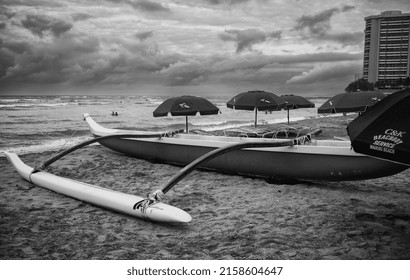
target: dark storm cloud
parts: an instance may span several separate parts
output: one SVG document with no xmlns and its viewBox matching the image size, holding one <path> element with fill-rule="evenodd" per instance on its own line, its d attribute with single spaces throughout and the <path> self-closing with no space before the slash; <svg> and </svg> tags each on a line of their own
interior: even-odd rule
<svg viewBox="0 0 410 280">
<path fill-rule="evenodd" d="M 356 9 L 355 8 L 355 6 L 346 5 L 342 7 L 341 11 L 344 12 L 352 10 Z"/>
<path fill-rule="evenodd" d="M 153 36 L 153 31 L 147 31 L 143 32 L 140 32 L 135 35 L 138 39 L 142 41 L 148 38 Z"/>
<path fill-rule="evenodd" d="M 362 32 L 346 33 L 331 33 L 331 29 L 330 21 L 333 16 L 337 14 L 350 11 L 356 8 L 355 7 L 346 5 L 341 8 L 337 8 L 329 9 L 314 15 L 309 16 L 305 15 L 296 20 L 296 24 L 294 30 L 301 32 L 306 38 L 314 38 L 316 39 L 334 41 L 340 43 L 343 45 L 351 45 L 360 43 L 363 39 L 363 35 Z"/>
<path fill-rule="evenodd" d="M 192 57 L 189 59 L 175 60 L 167 66 L 164 66 L 160 73 L 166 80 L 167 86 L 199 85 L 208 81 L 225 80 L 240 82 L 246 80 L 263 82 L 267 84 L 271 83 L 273 76 L 278 82 L 279 76 L 281 82 L 285 83 L 290 78 L 289 73 L 293 71 L 295 75 L 298 75 L 306 70 L 305 66 L 301 67 L 300 65 L 311 65 L 314 63 L 326 63 L 331 62 L 333 66 L 326 68 L 329 72 L 327 76 L 334 74 L 341 73 L 332 69 L 341 63 L 348 65 L 357 63 L 361 58 L 361 54 L 335 53 L 323 53 L 299 55 L 265 55 L 252 53 L 248 55 L 234 56 L 228 57 L 217 55 L 205 58 L 201 57 Z M 302 77 L 292 80 L 292 83 L 298 84 Z M 306 80 L 310 77 L 304 75 L 302 79 Z M 288 70 L 289 69 L 298 69 L 296 70 Z M 318 73 L 316 71 L 311 74 Z"/>
<path fill-rule="evenodd" d="M 70 30 L 73 26 L 72 24 L 67 22 L 43 15 L 27 15 L 25 19 L 21 22 L 24 27 L 29 30 L 34 34 L 40 37 L 44 36 L 44 32 L 50 31 L 54 36 L 58 37 L 62 34 Z"/>
<path fill-rule="evenodd" d="M 161 71 L 166 75 L 166 81 L 167 85 L 171 86 L 194 85 L 199 85 L 201 81 L 206 80 L 206 74 L 208 70 L 201 61 L 195 60 L 191 60 L 184 62 L 179 62 L 175 63 L 169 67 L 165 71 Z"/>
<path fill-rule="evenodd" d="M 16 13 L 12 11 L 6 6 L 1 6 L 0 4 L 0 18 L 2 21 L 6 21 L 6 22 L 13 18 L 16 14 Z"/>
<path fill-rule="evenodd" d="M 45 6 L 52 7 L 60 7 L 64 5 L 64 4 L 59 3 L 58 1 L 40 0 L 1 0 L 0 3 L 0 5 L 20 6 L 37 7 L 37 6 L 41 7 Z"/>
<path fill-rule="evenodd" d="M 389 5 L 396 4 L 403 5 L 404 7 L 409 6 L 409 1 L 407 0 L 390 0 L 389 2 L 388 0 Z M 372 4 L 385 4 L 386 2 L 385 0 L 365 0 L 368 2 Z"/>
<path fill-rule="evenodd" d="M 75 13 L 77 14 L 73 14 L 72 17 L 74 21 L 81 21 L 86 20 L 94 17 L 88 14 L 82 13 Z"/>
<path fill-rule="evenodd" d="M 304 15 L 298 19 L 294 28 L 294 30 L 301 31 L 307 30 L 312 34 L 324 34 L 330 30 L 331 29 L 330 24 L 330 18 L 336 13 L 340 12 L 340 10 L 336 8 L 326 10 L 318 14 L 312 15 L 313 16 Z"/>
<path fill-rule="evenodd" d="M 205 0 L 205 2 L 214 5 L 226 4 L 231 5 L 239 4 L 251 1 L 249 0 Z"/>
<path fill-rule="evenodd" d="M 14 65 L 14 59 L 10 50 L 4 46 L 4 44 L 3 39 L 2 41 L 0 37 L 0 78 L 6 75 L 6 72 L 8 68 Z"/>
<path fill-rule="evenodd" d="M 328 40 L 337 42 L 344 46 L 351 45 L 359 44 L 363 42 L 364 40 L 363 36 L 363 32 L 355 32 L 351 33 L 347 33 L 327 34 L 322 35 L 324 36 L 319 37 L 324 40 Z"/>
<path fill-rule="evenodd" d="M 291 85 L 303 88 L 304 84 L 313 85 L 319 80 L 318 87 L 324 88 L 327 81 L 345 87 L 345 81 L 337 80 L 332 77 L 346 77 L 356 72 L 362 64 L 362 49 L 358 43 L 363 40 L 361 6 L 357 5 L 360 26 L 349 24 L 344 28 L 339 26 L 355 18 L 341 16 L 355 8 L 336 3 L 334 8 L 319 13 L 315 6 L 299 0 L 301 7 L 296 8 L 293 1 L 280 1 L 221 0 L 180 1 L 128 0 L 69 1 L 59 0 L 0 0 L 0 6 L 4 3 L 10 4 L 0 8 L 0 88 L 24 87 L 30 92 L 30 85 L 36 85 L 43 89 L 51 88 L 90 89 L 94 87 L 108 88 L 114 85 L 120 88 L 147 86 L 200 86 L 207 89 L 209 85 L 225 84 L 229 87 L 254 85 L 267 86 Z M 275 21 L 274 15 L 281 14 L 281 20 Z M 277 31 L 263 26 L 276 26 Z M 327 41 L 337 42 L 341 45 L 328 44 Z M 332 27 L 344 32 L 332 32 Z M 49 16 L 39 16 L 40 12 Z M 298 12 L 303 9 L 305 15 Z"/>
<path fill-rule="evenodd" d="M 4 49 L 15 54 L 22 54 L 27 51 L 29 51 L 31 47 L 28 43 L 21 41 L 8 41 L 4 42 L 1 42 L 0 45 L 0 49 Z"/>
<path fill-rule="evenodd" d="M 219 38 L 225 41 L 231 41 L 235 42 L 237 46 L 236 53 L 240 53 L 246 49 L 251 49 L 254 44 L 260 43 L 265 41 L 270 38 L 274 38 L 279 39 L 281 38 L 281 31 L 277 31 L 266 33 L 260 30 L 256 29 L 251 29 L 239 30 L 233 29 L 231 30 L 227 30 L 223 33 L 219 34 Z"/>
<path fill-rule="evenodd" d="M 162 55 L 154 42 L 149 42 L 127 38 L 122 38 L 109 42 L 114 44 L 116 48 L 107 48 L 105 40 L 93 35 L 73 32 L 59 37 L 54 37 L 50 40 L 42 40 L 32 44 L 22 43 L 11 40 L 6 43 L 1 41 L 0 48 L 1 63 L 0 74 L 0 86 L 15 84 L 25 84 L 50 85 L 55 84 L 81 86 L 88 86 L 100 84 L 132 84 L 138 82 L 149 83 L 153 79 L 157 78 L 159 71 L 173 65 L 177 66 L 177 62 L 186 59 L 178 55 L 172 54 Z M 184 77 L 183 70 L 178 74 L 173 75 L 171 70 L 165 82 L 173 84 L 185 82 L 190 77 Z M 158 84 L 158 81 L 152 83 Z M 148 32 L 145 36 L 149 36 Z"/>
<path fill-rule="evenodd" d="M 99 49 L 99 41 L 92 37 L 82 37 L 66 35 L 62 37 L 55 37 L 54 41 L 39 42 L 32 44 L 11 40 L 7 43 L 1 45 L 0 51 L 6 53 L 9 63 L 5 68 L 7 74 L 0 79 L 4 83 L 22 82 L 23 83 L 50 84 L 70 81 L 70 78 L 77 75 L 82 76 L 81 69 L 85 69 L 90 65 L 97 64 L 95 54 Z"/>
<path fill-rule="evenodd" d="M 162 5 L 154 2 L 143 0 L 105 0 L 116 4 L 120 3 L 127 4 L 134 8 L 135 9 L 147 12 L 170 12 L 169 8 L 165 7 Z"/>
</svg>

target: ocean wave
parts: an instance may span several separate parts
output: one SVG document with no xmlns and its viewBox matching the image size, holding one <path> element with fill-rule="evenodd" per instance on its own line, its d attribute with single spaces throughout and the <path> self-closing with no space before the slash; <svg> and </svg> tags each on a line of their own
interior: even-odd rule
<svg viewBox="0 0 410 280">
<path fill-rule="evenodd" d="M 36 104 L 30 103 L 17 103 L 13 104 L 0 104 L 0 108 L 11 109 L 13 109 L 24 108 L 24 109 L 32 107 L 57 107 L 66 106 L 70 103 L 38 103 L 40 104 L 34 103 Z"/>
<path fill-rule="evenodd" d="M 205 123 L 201 125 L 200 124 L 200 129 L 204 130 L 205 131 L 209 131 L 223 130 L 235 128 L 243 126 L 253 125 L 253 122 L 247 121 L 239 121 L 231 120 L 233 121 L 228 121 L 212 124 L 206 125 Z"/>
<path fill-rule="evenodd" d="M 57 130 L 46 132 L 42 132 L 28 133 L 24 131 L 16 132 L 2 132 L 2 138 L 7 140 L 22 143 L 20 142 L 25 142 L 29 143 L 31 141 L 41 141 L 59 138 L 66 139 L 67 137 L 76 136 L 76 137 L 81 136 L 90 135 L 90 130 L 85 130 L 66 129 L 62 130 Z"/>
<path fill-rule="evenodd" d="M 77 105 L 83 106 L 96 105 L 108 105 L 113 103 L 109 102 L 105 102 L 95 101 L 92 101 L 88 102 L 77 102 Z"/>
<path fill-rule="evenodd" d="M 14 103 L 19 102 L 20 99 L 0 99 L 0 104 L 3 103 Z"/>
<path fill-rule="evenodd" d="M 5 157 L 4 152 L 10 152 L 15 153 L 20 155 L 24 154 L 39 153 L 49 151 L 56 151 L 63 150 L 75 145 L 83 142 L 87 140 L 91 139 L 91 136 L 83 136 L 79 137 L 76 137 L 69 140 L 65 139 L 54 139 L 35 144 L 29 145 L 24 145 L 22 144 L 11 147 L 5 148 L 0 148 L 0 157 Z"/>
<path fill-rule="evenodd" d="M 189 123 L 195 126 L 205 126 L 203 127 L 210 126 L 216 126 L 225 125 L 226 123 L 226 121 L 193 121 Z"/>
<path fill-rule="evenodd" d="M 6 121 L 1 123 L 4 125 L 15 125 L 32 124 L 38 124 L 39 122 L 39 120 L 34 118 L 30 119 L 31 118 L 18 118 L 14 117 L 15 120 L 13 121 Z M 65 123 L 72 122 L 72 120 L 58 120 L 59 123 Z"/>
<path fill-rule="evenodd" d="M 138 100 L 134 101 L 134 104 L 154 105 L 160 105 L 165 100 L 164 98 L 156 97 L 147 97 L 141 96 L 143 97 L 138 98 Z"/>
</svg>

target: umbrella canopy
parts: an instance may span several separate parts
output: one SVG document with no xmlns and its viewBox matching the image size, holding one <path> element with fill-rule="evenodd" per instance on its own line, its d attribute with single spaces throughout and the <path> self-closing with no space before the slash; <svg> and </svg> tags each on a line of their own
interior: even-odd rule
<svg viewBox="0 0 410 280">
<path fill-rule="evenodd" d="M 207 115 L 218 114 L 220 110 L 218 108 L 205 98 L 193 96 L 181 96 L 179 97 L 174 97 L 166 100 L 154 110 L 153 115 L 155 117 L 163 117 L 168 115 L 169 113 L 173 116 L 186 116 L 186 132 L 188 132 L 188 116 L 194 116 L 198 113 L 201 115 Z"/>
<path fill-rule="evenodd" d="M 263 91 L 247 91 L 249 92 L 244 92 L 237 95 L 231 99 L 227 103 L 227 107 L 230 108 L 240 110 L 246 110 L 255 111 L 255 128 L 257 125 L 257 111 L 260 110 L 264 111 L 265 110 L 277 110 L 285 107 L 286 103 L 283 99 L 276 95 L 272 93 Z"/>
<path fill-rule="evenodd" d="M 306 108 L 314 108 L 315 106 L 315 104 L 309 100 L 301 96 L 295 95 L 281 95 L 281 98 L 286 101 L 286 106 L 285 108 L 288 112 L 287 116 L 288 118 L 288 125 L 289 123 L 289 110 L 293 109 Z"/>
<path fill-rule="evenodd" d="M 394 93 L 388 96 L 373 106 L 360 116 L 355 119 L 348 125 L 347 130 L 352 143 L 352 146 L 355 152 L 366 154 L 371 156 L 404 164 L 410 166 L 410 89 L 406 89 Z"/>
<path fill-rule="evenodd" d="M 366 111 L 369 107 L 373 105 L 385 97 L 385 95 L 381 93 L 377 92 L 357 92 L 353 93 L 344 93 L 333 96 L 322 105 L 318 109 L 318 113 L 337 113 L 358 112 L 362 112 Z"/>
<path fill-rule="evenodd" d="M 315 104 L 309 100 L 302 96 L 294 95 L 281 95 L 281 98 L 286 101 L 286 105 L 285 109 L 289 110 L 290 109 L 309 108 L 314 108 L 315 106 Z"/>
</svg>

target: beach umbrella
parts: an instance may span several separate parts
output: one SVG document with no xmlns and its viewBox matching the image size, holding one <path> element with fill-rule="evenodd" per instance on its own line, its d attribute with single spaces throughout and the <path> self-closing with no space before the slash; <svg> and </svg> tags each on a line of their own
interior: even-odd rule
<svg viewBox="0 0 410 280">
<path fill-rule="evenodd" d="M 336 113 L 359 112 L 363 112 L 386 96 L 382 93 L 376 92 L 355 92 L 353 93 L 342 93 L 334 96 L 329 99 L 323 104 L 318 108 L 318 113 Z"/>
<path fill-rule="evenodd" d="M 227 102 L 227 107 L 232 109 L 243 110 L 255 111 L 255 127 L 257 127 L 257 111 L 275 110 L 279 110 L 285 107 L 286 103 L 283 99 L 276 95 L 272 93 L 263 91 L 249 91 L 238 94 Z"/>
<path fill-rule="evenodd" d="M 309 100 L 302 96 L 296 95 L 281 95 L 280 97 L 284 100 L 286 101 L 286 106 L 287 107 L 283 108 L 287 110 L 287 115 L 288 123 L 289 125 L 289 112 L 291 109 L 308 108 L 314 108 L 315 106 L 315 104 Z"/>
<path fill-rule="evenodd" d="M 169 113 L 173 116 L 186 116 L 186 131 L 188 134 L 188 116 L 194 116 L 198 113 L 201 115 L 207 115 L 218 114 L 220 110 L 218 108 L 205 98 L 193 96 L 182 96 L 178 97 L 174 97 L 166 100 L 155 109 L 153 113 L 153 117 L 163 117 L 168 115 Z"/>
<path fill-rule="evenodd" d="M 410 89 L 406 89 L 394 93 L 388 96 L 373 106 L 368 110 L 349 123 L 347 129 L 354 151 L 358 153 L 362 153 L 370 156 L 392 161 L 410 166 Z"/>
</svg>

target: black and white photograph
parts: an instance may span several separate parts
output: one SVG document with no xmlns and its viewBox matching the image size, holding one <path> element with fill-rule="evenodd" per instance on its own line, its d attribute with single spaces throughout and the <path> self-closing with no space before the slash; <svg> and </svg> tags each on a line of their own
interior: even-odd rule
<svg viewBox="0 0 410 280">
<path fill-rule="evenodd" d="M 310 279 L 335 279 L 332 271 L 324 271 L 328 260 L 337 269 L 346 269 L 347 264 L 358 267 L 357 276 L 375 279 L 398 276 L 410 263 L 410 3 L 406 0 L 312 0 L 92 0 L 0 0 L 0 270 L 6 271 L 6 279 L 19 279 L 15 273 L 23 263 L 29 265 L 23 274 L 32 279 L 54 279 L 49 266 L 65 264 L 66 276 L 78 277 L 79 270 L 67 268 L 82 264 L 87 276 L 102 279 L 186 279 L 265 278 L 300 279 L 302 267 L 308 260 L 325 267 Z M 87 264 L 99 266 L 114 274 L 97 273 Z M 380 270 L 381 265 L 392 265 L 391 269 Z M 110 263 L 118 266 L 109 270 Z"/>
</svg>

